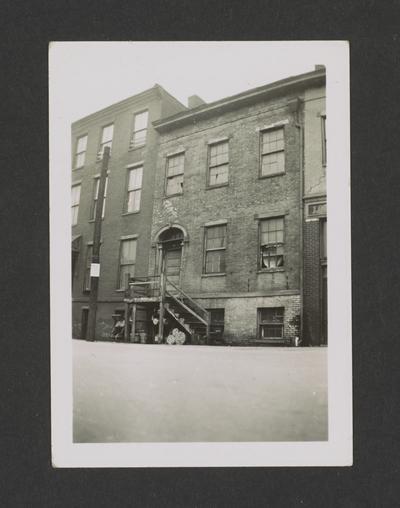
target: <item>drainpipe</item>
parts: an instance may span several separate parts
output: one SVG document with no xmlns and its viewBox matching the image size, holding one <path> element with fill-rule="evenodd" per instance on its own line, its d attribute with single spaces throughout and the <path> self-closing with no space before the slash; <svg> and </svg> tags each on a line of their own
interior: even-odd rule
<svg viewBox="0 0 400 508">
<path fill-rule="evenodd" d="M 303 288 L 304 252 L 303 237 L 304 223 L 303 196 L 304 198 L 304 132 L 303 123 L 300 119 L 300 112 L 301 100 L 298 98 L 298 107 L 296 113 L 296 121 L 295 125 L 298 130 L 299 136 L 299 206 L 300 228 L 300 264 L 299 276 L 300 280 L 300 337 L 303 342 L 304 338 L 303 333 L 304 327 L 304 320 L 303 303 L 304 299 L 303 294 Z"/>
</svg>

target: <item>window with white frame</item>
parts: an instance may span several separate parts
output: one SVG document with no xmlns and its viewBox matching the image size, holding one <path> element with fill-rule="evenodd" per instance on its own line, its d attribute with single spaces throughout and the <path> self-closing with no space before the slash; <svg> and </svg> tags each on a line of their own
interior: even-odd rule
<svg viewBox="0 0 400 508">
<path fill-rule="evenodd" d="M 228 140 L 209 145 L 209 161 L 208 184 L 210 186 L 215 186 L 222 185 L 228 183 L 229 163 L 229 144 Z"/>
<path fill-rule="evenodd" d="M 284 307 L 277 307 L 273 308 L 258 308 L 258 318 L 259 327 L 258 339 L 269 339 L 271 340 L 282 339 L 284 334 Z"/>
<path fill-rule="evenodd" d="M 322 115 L 321 116 L 321 127 L 322 147 L 322 162 L 323 166 L 326 166 L 327 162 L 327 148 L 326 127 L 326 115 L 324 114 Z"/>
<path fill-rule="evenodd" d="M 167 157 L 166 192 L 167 196 L 179 194 L 183 193 L 184 164 L 184 153 L 177 154 Z"/>
<path fill-rule="evenodd" d="M 140 211 L 141 193 L 142 185 L 143 169 L 142 165 L 137 167 L 128 169 L 127 186 L 127 190 L 125 206 L 125 212 L 128 213 Z"/>
<path fill-rule="evenodd" d="M 134 277 L 135 271 L 137 241 L 137 239 L 126 239 L 121 241 L 120 250 L 120 259 L 118 275 L 118 284 L 117 282 L 118 289 L 125 289 L 125 282 L 127 274 L 131 277 Z"/>
<path fill-rule="evenodd" d="M 87 135 L 84 135 L 77 138 L 76 146 L 75 159 L 75 169 L 79 168 L 84 166 L 87 147 L 87 143 L 88 137 Z"/>
<path fill-rule="evenodd" d="M 260 248 L 260 269 L 273 269 L 283 267 L 284 263 L 284 217 L 273 218 L 260 220 L 259 226 Z"/>
<path fill-rule="evenodd" d="M 261 169 L 260 176 L 267 176 L 282 173 L 285 171 L 285 153 L 284 132 L 284 128 L 282 127 L 277 129 L 262 131 L 260 140 L 261 144 Z"/>
<path fill-rule="evenodd" d="M 79 184 L 80 185 L 76 185 L 72 186 L 71 191 L 71 223 L 72 225 L 76 225 L 78 221 L 78 216 L 80 199 L 81 185 Z"/>
<path fill-rule="evenodd" d="M 96 216 L 96 214 L 98 199 L 100 181 L 100 177 L 96 177 L 94 181 L 93 188 L 93 200 L 91 209 L 90 220 L 94 220 Z M 104 191 L 104 195 L 102 211 L 102 218 L 104 218 L 106 201 L 108 182 L 108 176 L 106 179 Z"/>
<path fill-rule="evenodd" d="M 105 147 L 109 147 L 110 149 L 110 156 L 111 154 L 112 141 L 113 139 L 114 124 L 110 124 L 108 125 L 103 127 L 102 132 L 100 145 L 98 155 L 98 160 L 102 159 Z"/>
<path fill-rule="evenodd" d="M 134 148 L 145 145 L 146 141 L 147 134 L 148 118 L 148 111 L 144 111 L 134 115 L 134 120 L 133 131 L 130 146 L 130 148 Z"/>
<path fill-rule="evenodd" d="M 204 274 L 225 273 L 225 264 L 226 242 L 226 224 L 221 225 L 211 226 L 205 228 L 205 239 Z"/>
</svg>

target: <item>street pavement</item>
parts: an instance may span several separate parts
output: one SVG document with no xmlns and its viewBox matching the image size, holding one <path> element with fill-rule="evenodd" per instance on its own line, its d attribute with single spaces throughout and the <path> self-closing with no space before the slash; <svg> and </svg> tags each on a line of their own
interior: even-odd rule
<svg viewBox="0 0 400 508">
<path fill-rule="evenodd" d="M 327 348 L 224 347 L 124 344 L 73 340 L 74 442 L 157 442 L 242 441 L 322 441 L 327 439 Z"/>
</svg>

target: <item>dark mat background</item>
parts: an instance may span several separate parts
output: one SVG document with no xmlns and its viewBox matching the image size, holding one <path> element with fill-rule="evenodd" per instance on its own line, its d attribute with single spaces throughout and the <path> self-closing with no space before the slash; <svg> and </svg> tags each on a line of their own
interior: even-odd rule
<svg viewBox="0 0 400 508">
<path fill-rule="evenodd" d="M 399 107 L 400 5 L 395 1 L 333 2 L 234 1 L 169 2 L 44 0 L 40 2 L 3 0 L 0 7 L 1 134 L 0 139 L 0 207 L 1 240 L 0 299 L 3 322 L 1 337 L 1 430 L 0 505 L 8 507 L 156 507 L 253 507 L 260 506 L 350 508 L 399 506 L 399 352 L 399 280 L 399 171 L 400 112 Z M 125 469 L 52 469 L 50 458 L 49 276 L 48 267 L 48 85 L 47 48 L 50 40 L 351 40 L 352 231 L 354 414 L 354 467 L 346 468 Z M 255 60 L 254 65 L 269 65 Z"/>
</svg>

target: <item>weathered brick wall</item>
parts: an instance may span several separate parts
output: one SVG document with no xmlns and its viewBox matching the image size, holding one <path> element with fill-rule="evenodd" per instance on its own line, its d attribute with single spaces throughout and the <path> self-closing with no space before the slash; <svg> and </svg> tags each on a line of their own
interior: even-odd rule
<svg viewBox="0 0 400 508">
<path fill-rule="evenodd" d="M 209 299 L 205 298 L 198 299 L 198 302 L 206 308 L 210 309 L 215 308 L 225 308 L 225 316 L 224 342 L 228 344 L 241 344 L 246 345 L 251 344 L 257 341 L 257 309 L 265 307 L 284 307 L 284 339 L 291 342 L 297 334 L 290 321 L 296 316 L 300 314 L 300 295 L 293 294 L 291 295 L 263 296 L 250 296 L 246 297 Z M 262 344 L 262 340 L 257 342 Z"/>
<path fill-rule="evenodd" d="M 124 293 L 117 290 L 120 238 L 127 235 L 138 235 L 137 244 L 137 255 L 135 271 L 137 276 L 147 276 L 148 269 L 151 223 L 153 204 L 154 176 L 157 154 L 158 134 L 150 124 L 162 116 L 162 100 L 156 90 L 138 97 L 115 105 L 75 123 L 72 129 L 72 161 L 77 137 L 87 133 L 88 142 L 84 168 L 72 170 L 72 183 L 81 182 L 81 194 L 77 225 L 72 227 L 72 235 L 82 235 L 80 252 L 77 260 L 73 285 L 73 298 L 76 303 L 73 315 L 74 333 L 79 333 L 81 316 L 80 308 L 88 303 L 89 294 L 83 290 L 87 244 L 93 240 L 94 222 L 89 219 L 92 205 L 94 177 L 100 174 L 101 162 L 96 161 L 100 140 L 102 127 L 114 122 L 112 153 L 110 160 L 105 215 L 102 223 L 101 265 L 99 287 L 100 312 L 97 326 L 99 336 L 107 335 L 113 322 L 111 316 L 117 303 L 122 301 Z M 143 177 L 140 212 L 123 215 L 126 191 L 127 165 L 143 161 Z M 130 150 L 129 146 L 132 133 L 134 113 L 148 109 L 149 120 L 146 146 Z M 179 110 L 177 104 L 168 104 L 167 110 L 175 112 Z"/>
<path fill-rule="evenodd" d="M 299 213 L 300 202 L 299 171 L 299 136 L 295 116 L 288 105 L 288 97 L 282 97 L 272 102 L 266 101 L 223 114 L 219 113 L 212 118 L 199 120 L 192 124 L 161 135 L 154 195 L 155 199 L 151 239 L 155 240 L 160 229 L 171 223 L 178 223 L 186 229 L 189 239 L 185 247 L 182 269 L 183 273 L 182 287 L 190 293 L 241 292 L 299 289 L 300 224 Z M 268 273 L 258 271 L 258 226 L 257 215 L 268 216 L 285 215 L 285 268 Z M 285 120 L 285 175 L 259 178 L 259 130 L 268 125 Z M 226 275 L 209 277 L 202 275 L 204 226 L 208 221 L 227 219 Z M 229 186 L 206 189 L 208 155 L 207 141 L 229 136 Z M 166 198 L 164 194 L 166 155 L 181 149 L 185 150 L 184 194 L 180 196 Z M 154 270 L 154 254 L 150 263 L 150 272 Z"/>
<path fill-rule="evenodd" d="M 318 345 L 320 342 L 320 329 L 321 331 L 320 316 L 321 311 L 320 304 L 320 228 L 319 221 L 311 221 L 304 224 L 304 270 L 303 293 L 303 331 L 305 343 L 311 345 Z"/>
</svg>

